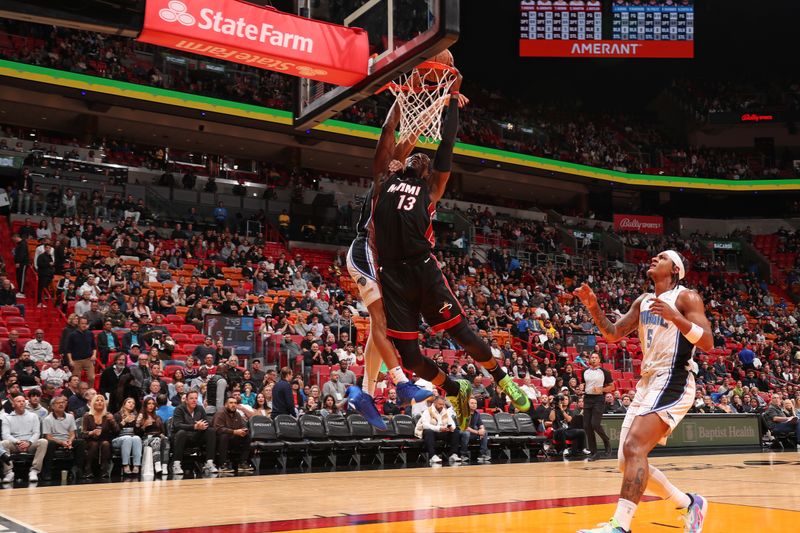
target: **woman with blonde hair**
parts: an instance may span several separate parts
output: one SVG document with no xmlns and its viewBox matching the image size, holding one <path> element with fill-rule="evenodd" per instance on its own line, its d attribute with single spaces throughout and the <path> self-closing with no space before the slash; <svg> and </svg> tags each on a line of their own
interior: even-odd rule
<svg viewBox="0 0 800 533">
<path fill-rule="evenodd" d="M 111 471 L 109 467 L 111 455 L 111 442 L 120 430 L 112 414 L 106 412 L 106 401 L 103 395 L 97 394 L 92 400 L 89 410 L 82 418 L 82 437 L 86 443 L 87 463 L 87 471 L 84 477 L 99 476 L 110 476 Z"/>
<path fill-rule="evenodd" d="M 121 450 L 121 457 L 124 475 L 138 475 L 140 470 L 142 455 L 142 441 L 139 435 L 140 428 L 137 422 L 137 414 L 135 408 L 135 400 L 129 396 L 123 401 L 122 406 L 118 412 L 114 417 L 115 421 L 119 428 L 118 436 L 112 442 L 113 448 Z"/>
</svg>

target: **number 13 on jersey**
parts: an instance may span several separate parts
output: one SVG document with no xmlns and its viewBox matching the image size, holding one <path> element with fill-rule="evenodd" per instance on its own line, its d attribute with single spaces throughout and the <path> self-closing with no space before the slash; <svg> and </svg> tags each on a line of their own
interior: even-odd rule
<svg viewBox="0 0 800 533">
<path fill-rule="evenodd" d="M 407 211 L 411 211 L 414 207 L 417 199 L 415 196 L 400 195 L 400 199 L 397 206 L 398 210 L 402 209 Z"/>
</svg>

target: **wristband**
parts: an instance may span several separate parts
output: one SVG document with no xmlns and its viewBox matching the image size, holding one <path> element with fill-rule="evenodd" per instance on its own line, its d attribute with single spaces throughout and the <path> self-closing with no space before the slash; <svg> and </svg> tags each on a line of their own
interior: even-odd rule
<svg viewBox="0 0 800 533">
<path fill-rule="evenodd" d="M 456 96 L 460 95 L 460 92 L 458 91 L 453 91 L 449 94 L 452 96 Z"/>
<path fill-rule="evenodd" d="M 687 340 L 693 344 L 696 344 L 701 338 L 704 332 L 703 328 L 696 324 L 692 322 L 692 326 L 689 332 L 683 335 Z"/>
</svg>

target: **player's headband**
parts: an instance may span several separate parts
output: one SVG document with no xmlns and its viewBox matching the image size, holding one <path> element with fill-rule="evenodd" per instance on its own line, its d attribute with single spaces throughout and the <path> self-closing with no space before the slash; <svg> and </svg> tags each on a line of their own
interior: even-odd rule
<svg viewBox="0 0 800 533">
<path fill-rule="evenodd" d="M 672 261 L 679 269 L 678 275 L 680 281 L 685 277 L 685 268 L 683 262 L 680 257 L 680 256 L 676 251 L 672 250 L 667 250 L 662 252 L 669 257 Z"/>
</svg>

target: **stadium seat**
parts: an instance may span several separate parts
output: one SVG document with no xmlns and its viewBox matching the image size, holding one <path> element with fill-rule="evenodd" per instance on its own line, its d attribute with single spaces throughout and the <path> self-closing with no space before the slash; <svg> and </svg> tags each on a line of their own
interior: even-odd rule
<svg viewBox="0 0 800 533">
<path fill-rule="evenodd" d="M 308 414 L 305 414 L 300 417 L 299 421 L 303 437 L 308 443 L 304 460 L 309 470 L 313 469 L 313 462 L 316 457 L 323 457 L 332 467 L 336 467 L 336 457 L 334 451 L 334 442 L 328 439 L 325 426 L 324 420 L 321 416 Z"/>
<path fill-rule="evenodd" d="M 334 457 L 332 457 L 334 468 L 336 465 L 340 454 L 348 459 L 347 466 L 356 462 L 357 448 L 358 444 L 352 437 L 351 429 L 344 416 L 339 414 L 332 414 L 325 418 L 325 423 L 326 435 L 333 443 Z"/>
<path fill-rule="evenodd" d="M 286 464 L 285 453 L 286 445 L 278 439 L 273 421 L 271 417 L 257 415 L 252 417 L 249 422 L 249 426 L 251 439 L 251 448 L 253 452 L 252 460 L 256 473 L 260 472 L 261 459 L 264 457 L 274 458 L 284 474 L 286 471 Z"/>
<path fill-rule="evenodd" d="M 298 420 L 291 416 L 282 414 L 274 417 L 274 422 L 278 438 L 282 440 L 285 444 L 285 451 L 288 467 L 288 460 L 294 456 L 300 459 L 299 467 L 308 466 L 305 461 L 306 457 L 306 453 L 309 447 L 309 442 L 303 438 L 302 432 Z"/>
<path fill-rule="evenodd" d="M 500 450 L 506 461 L 510 461 L 511 457 L 511 448 L 513 444 L 511 437 L 501 435 L 494 417 L 491 413 L 481 413 L 481 420 L 485 429 L 489 436 L 489 447 L 490 453 L 494 450 Z"/>
</svg>

